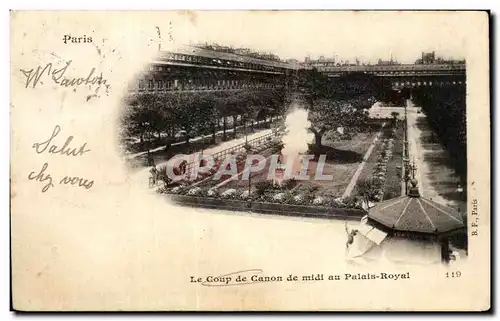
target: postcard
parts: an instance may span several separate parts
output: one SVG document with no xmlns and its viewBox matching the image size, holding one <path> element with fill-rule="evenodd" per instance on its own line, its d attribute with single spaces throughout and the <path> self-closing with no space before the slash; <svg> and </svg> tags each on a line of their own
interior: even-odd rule
<svg viewBox="0 0 500 321">
<path fill-rule="evenodd" d="M 490 142 L 489 13 L 481 11 L 11 11 L 10 102 L 11 144 L 11 309 L 15 311 L 484 311 L 490 310 Z"/>
</svg>

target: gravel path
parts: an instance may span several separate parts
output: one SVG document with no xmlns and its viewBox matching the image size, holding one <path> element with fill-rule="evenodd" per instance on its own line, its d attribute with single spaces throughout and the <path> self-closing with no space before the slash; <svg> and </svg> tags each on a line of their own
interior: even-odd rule
<svg viewBox="0 0 500 321">
<path fill-rule="evenodd" d="M 408 100 L 407 117 L 409 152 L 409 158 L 410 162 L 415 162 L 417 169 L 414 177 L 418 180 L 419 191 L 422 196 L 445 205 L 455 208 L 459 206 L 461 202 L 457 198 L 456 188 L 459 181 L 458 177 L 448 161 L 448 154 L 442 145 L 437 141 L 432 140 L 432 131 L 429 127 L 425 114 L 416 112 L 420 107 L 413 106 L 412 102 Z"/>
<path fill-rule="evenodd" d="M 363 158 L 363 160 L 358 167 L 356 171 L 352 177 L 346 189 L 343 194 L 342 198 L 345 198 L 350 196 L 352 192 L 356 185 L 358 179 L 361 173 L 375 146 L 376 141 L 377 141 L 382 133 L 383 128 L 385 127 L 385 123 L 383 123 L 382 126 L 381 130 L 377 133 L 372 143 L 365 154 Z"/>
</svg>

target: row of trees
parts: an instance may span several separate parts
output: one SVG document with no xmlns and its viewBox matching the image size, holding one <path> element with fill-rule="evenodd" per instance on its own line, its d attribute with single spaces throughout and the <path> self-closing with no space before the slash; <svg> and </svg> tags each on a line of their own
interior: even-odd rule
<svg viewBox="0 0 500 321">
<path fill-rule="evenodd" d="M 199 92 L 138 93 L 127 98 L 125 111 L 122 118 L 125 137 L 138 137 L 142 143 L 148 137 L 152 136 L 161 139 L 162 133 L 166 133 L 168 137 L 173 137 L 177 131 L 184 131 L 186 143 L 195 135 L 212 133 L 212 138 L 215 142 L 216 129 L 222 127 L 224 140 L 228 126 L 228 119 L 232 117 L 232 126 L 236 127 L 238 116 L 241 124 L 253 127 L 255 121 L 283 114 L 288 98 L 286 89 L 277 89 L 242 90 L 236 91 Z"/>
<path fill-rule="evenodd" d="M 430 125 L 448 151 L 455 169 L 461 178 L 462 182 L 466 182 L 467 172 L 467 150 L 466 145 L 467 141 L 466 134 L 466 89 L 462 86 L 451 86 L 449 87 L 437 87 L 418 90 L 414 92 L 413 96 L 417 104 L 422 107 L 428 118 Z"/>
<path fill-rule="evenodd" d="M 245 89 L 234 91 L 139 93 L 127 98 L 126 107 L 122 120 L 124 130 L 123 137 L 137 137 L 141 143 L 149 139 L 162 140 L 164 136 L 172 138 L 176 132 L 181 131 L 186 142 L 196 135 L 211 133 L 214 143 L 217 129 L 223 129 L 223 140 L 227 138 L 228 120 L 232 119 L 233 135 L 236 135 L 236 124 L 253 127 L 254 122 L 276 116 L 285 114 L 293 96 L 284 86 L 271 89 Z M 314 69 L 301 72 L 297 80 L 299 96 L 308 110 L 311 123 L 310 131 L 314 133 L 316 146 L 321 148 L 323 135 L 340 127 L 347 131 L 353 131 L 365 127 L 368 117 L 366 110 L 376 101 L 378 95 L 387 89 L 387 84 L 379 78 L 362 73 L 348 74 L 332 79 Z"/>
<path fill-rule="evenodd" d="M 315 144 L 317 148 L 322 147 L 322 138 L 325 133 L 335 130 L 340 127 L 348 131 L 358 131 L 365 127 L 368 120 L 368 113 L 366 109 L 370 108 L 377 99 L 380 94 L 390 89 L 390 84 L 379 78 L 363 73 L 353 73 L 332 79 L 314 69 L 307 72 L 300 80 L 300 90 L 309 112 L 309 119 L 311 123 L 310 131 L 315 135 Z"/>
</svg>

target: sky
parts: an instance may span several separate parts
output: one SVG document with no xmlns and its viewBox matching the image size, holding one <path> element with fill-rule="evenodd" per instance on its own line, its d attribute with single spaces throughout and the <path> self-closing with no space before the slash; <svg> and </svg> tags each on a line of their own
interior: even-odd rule
<svg viewBox="0 0 500 321">
<path fill-rule="evenodd" d="M 186 44 L 210 42 L 237 47 L 248 47 L 255 50 L 275 53 L 283 59 L 293 58 L 302 61 L 307 55 L 314 59 L 322 55 L 326 57 L 335 57 L 339 60 L 346 60 L 376 63 L 378 59 L 389 60 L 391 56 L 402 63 L 412 63 L 421 56 L 421 52 L 435 51 L 438 56 L 457 59 L 466 58 L 466 36 L 468 32 L 467 21 L 472 13 L 460 12 L 355 12 L 319 11 L 183 11 L 177 16 L 171 26 L 167 26 L 167 19 L 161 22 L 163 30 L 170 30 L 176 41 Z"/>
</svg>

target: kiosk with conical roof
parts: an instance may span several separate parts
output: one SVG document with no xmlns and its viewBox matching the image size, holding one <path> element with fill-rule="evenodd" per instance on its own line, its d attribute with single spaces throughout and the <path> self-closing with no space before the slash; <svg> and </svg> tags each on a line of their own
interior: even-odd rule
<svg viewBox="0 0 500 321">
<path fill-rule="evenodd" d="M 438 242 L 441 246 L 441 254 L 444 261 L 448 261 L 449 253 L 448 238 L 454 234 L 462 232 L 465 227 L 461 214 L 454 209 L 420 196 L 418 188 L 418 183 L 416 179 L 411 179 L 408 195 L 403 196 L 378 203 L 368 211 L 367 219 L 367 223 L 380 230 L 385 232 L 390 236 L 398 236 L 411 239 Z"/>
<path fill-rule="evenodd" d="M 357 246 L 353 246 L 351 257 L 373 256 L 374 252 L 380 257 L 381 249 L 385 247 L 398 248 L 397 255 L 393 252 L 391 256 L 396 260 L 409 261 L 398 257 L 401 255 L 414 262 L 418 255 L 426 256 L 427 261 L 432 262 L 440 261 L 448 262 L 450 253 L 449 238 L 456 233 L 463 233 L 465 228 L 464 222 L 459 212 L 449 207 L 420 196 L 417 179 L 411 179 L 408 194 L 403 196 L 380 202 L 368 210 L 368 214 L 356 228 L 358 236 L 355 241 Z M 384 256 L 388 257 L 386 250 Z M 418 254 L 420 249 L 422 253 Z"/>
</svg>

